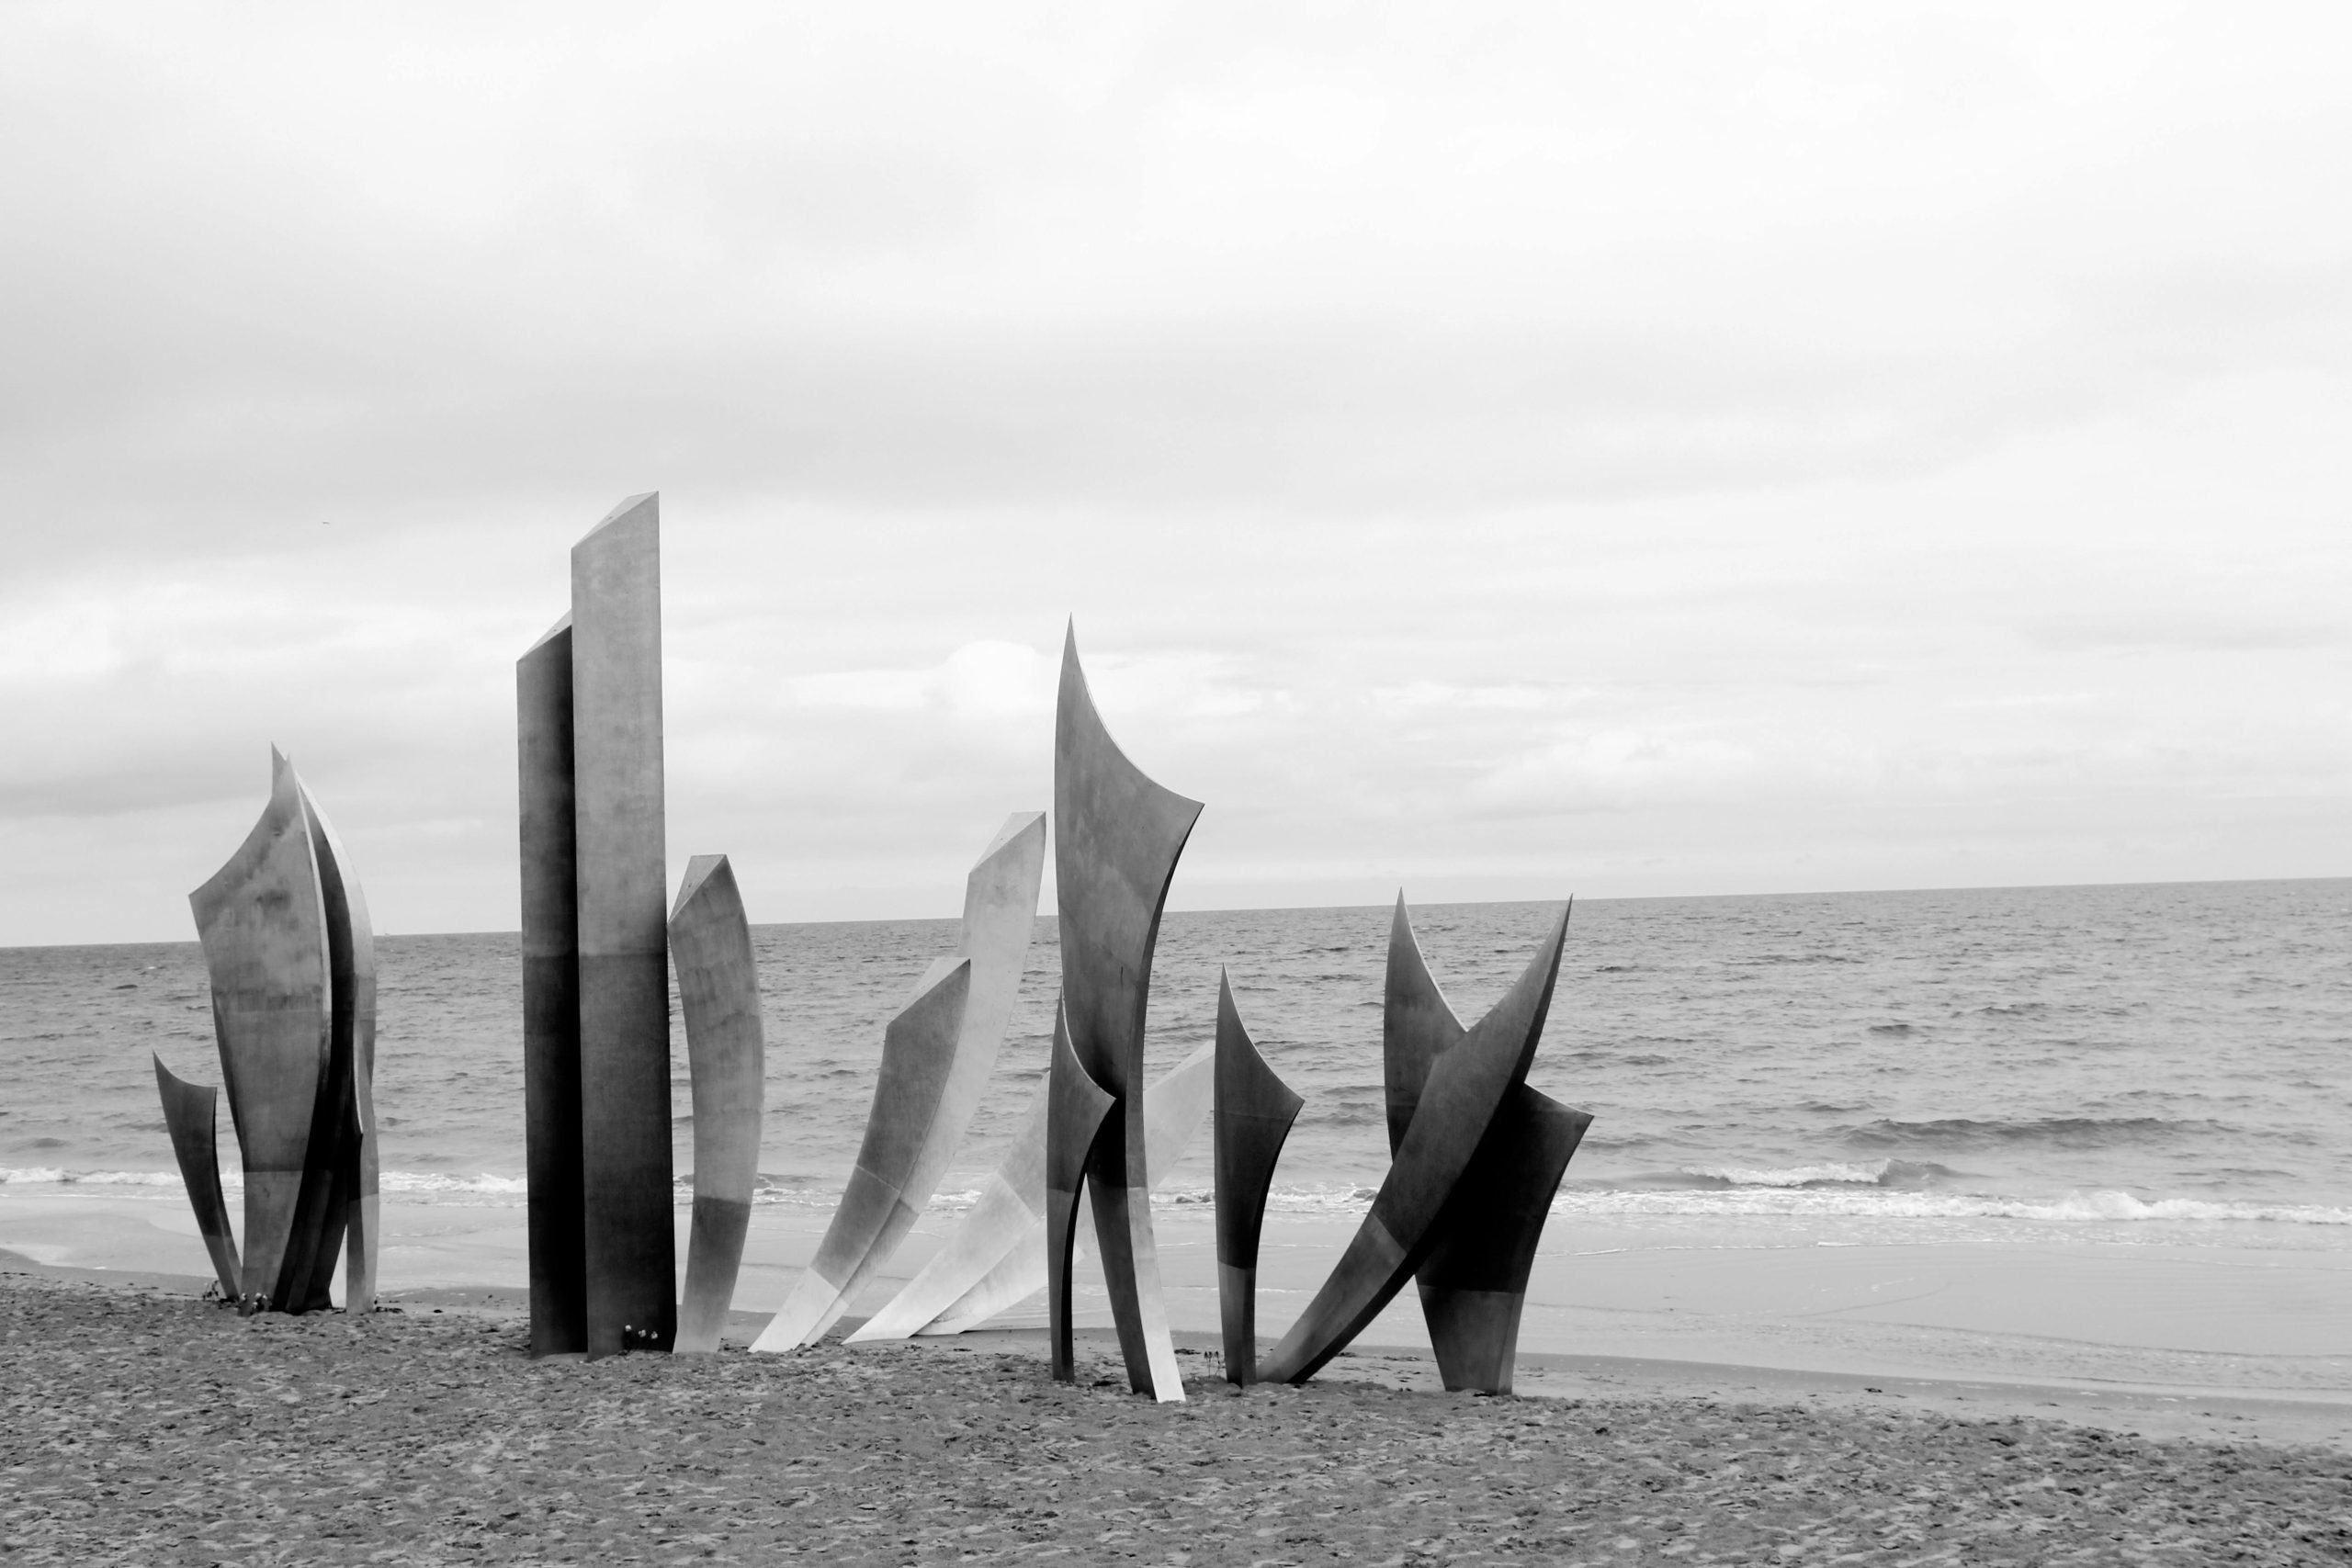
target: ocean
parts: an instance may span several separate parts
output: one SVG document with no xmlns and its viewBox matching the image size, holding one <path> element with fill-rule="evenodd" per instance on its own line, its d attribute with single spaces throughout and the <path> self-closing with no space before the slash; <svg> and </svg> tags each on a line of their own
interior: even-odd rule
<svg viewBox="0 0 2352 1568">
<path fill-rule="evenodd" d="M 1584 901 L 1575 906 L 1559 986 L 1530 1082 L 1596 1118 L 1555 1204 L 1547 1251 L 1625 1221 L 1690 1226 L 1693 1236 L 1799 1235 L 1819 1243 L 2044 1238 L 2341 1251 L 2352 1246 L 2352 879 Z M 182 1200 L 148 1058 L 198 1081 L 220 1082 L 200 952 L 188 942 L 0 950 L 0 1192 Z M 1170 914 L 1155 961 L 1148 1054 L 1155 1075 L 1211 1039 L 1220 967 L 1268 1061 L 1306 1100 L 1278 1172 L 1273 1212 L 1348 1216 L 1364 1209 L 1385 1167 L 1378 1011 L 1390 910 L 1356 908 Z M 385 1190 L 413 1202 L 520 1207 L 524 1186 L 518 943 L 512 932 L 382 937 L 377 1087 Z M 761 1202 L 824 1211 L 838 1194 L 863 1131 L 885 1024 L 931 959 L 953 950 L 953 920 L 757 926 L 769 1062 Z M 1414 921 L 1433 970 L 1466 1023 L 1493 1003 L 1530 959 L 1558 906 L 1500 903 L 1418 908 Z M 934 1206 L 947 1219 L 993 1165 L 1045 1070 L 1057 967 L 1053 920 L 1043 918 L 991 1091 Z M 683 1029 L 673 1029 L 679 1201 L 691 1195 L 692 1130 Z M 1205 1130 L 1159 1190 L 1165 1205 L 1206 1204 L 1211 1186 Z M 233 1191 L 233 1138 L 220 1134 Z"/>
</svg>

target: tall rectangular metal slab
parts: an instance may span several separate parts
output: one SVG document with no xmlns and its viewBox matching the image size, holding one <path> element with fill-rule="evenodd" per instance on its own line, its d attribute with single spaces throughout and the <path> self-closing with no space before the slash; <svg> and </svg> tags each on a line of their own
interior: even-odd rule
<svg viewBox="0 0 2352 1568">
<path fill-rule="evenodd" d="M 650 492 L 624 501 L 572 552 L 573 756 L 587 1342 L 591 1357 L 672 1346 L 675 1326 L 658 500 Z"/>
<path fill-rule="evenodd" d="M 587 1349 L 581 1107 L 571 616 L 568 614 L 517 662 L 524 1034 L 531 1354 L 581 1354 Z"/>
</svg>

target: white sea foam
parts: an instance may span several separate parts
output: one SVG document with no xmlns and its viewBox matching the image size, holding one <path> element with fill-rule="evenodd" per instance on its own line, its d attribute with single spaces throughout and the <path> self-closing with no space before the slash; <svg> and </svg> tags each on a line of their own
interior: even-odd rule
<svg viewBox="0 0 2352 1568">
<path fill-rule="evenodd" d="M 1894 1190 L 1874 1187 L 1753 1187 L 1724 1190 L 1653 1191 L 1612 1190 L 1562 1192 L 1550 1208 L 1555 1216 L 1751 1215 L 1911 1219 L 2000 1219 L 2063 1223 L 2127 1223 L 2168 1221 L 2352 1225 L 2352 1207 L 2214 1201 L 2182 1198 L 2141 1199 L 2121 1190 L 2076 1191 L 2053 1199 L 2030 1199 L 1972 1193 Z"/>
<path fill-rule="evenodd" d="M 447 1173 L 424 1173 L 388 1171 L 379 1174 L 379 1191 L 410 1194 L 447 1194 L 522 1198 L 527 1195 L 527 1181 L 522 1177 L 503 1177 L 484 1173 L 468 1176 Z"/>
<path fill-rule="evenodd" d="M 1684 1167 L 1683 1174 L 1696 1179 L 1725 1182 L 1735 1187 L 1767 1188 L 1797 1188 L 1833 1184 L 1875 1186 L 1883 1183 L 1890 1174 L 1891 1161 L 1882 1160 L 1869 1163 L 1830 1162 L 1774 1168 Z"/>
<path fill-rule="evenodd" d="M 96 1171 L 72 1171 L 58 1168 L 0 1168 L 0 1185 L 53 1185 L 154 1187 L 179 1189 L 183 1184 L 175 1172 L 101 1170 Z"/>
</svg>

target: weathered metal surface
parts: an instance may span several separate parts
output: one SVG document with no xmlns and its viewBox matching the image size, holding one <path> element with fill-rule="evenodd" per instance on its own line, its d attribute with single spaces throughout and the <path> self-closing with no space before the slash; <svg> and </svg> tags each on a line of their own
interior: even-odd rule
<svg viewBox="0 0 2352 1568">
<path fill-rule="evenodd" d="M 1151 962 L 1169 884 L 1202 805 L 1161 787 L 1132 764 L 1113 740 L 1091 703 L 1071 629 L 1066 639 L 1057 704 L 1055 779 L 1055 829 L 1063 1006 L 1073 1058 L 1115 1102 L 1102 1136 L 1091 1141 L 1086 1177 L 1113 1313 L 1132 1389 L 1163 1401 L 1183 1398 L 1167 1322 L 1149 1208 L 1143 1102 L 1143 1055 Z"/>
<path fill-rule="evenodd" d="M 531 1355 L 584 1354 L 587 1346 L 582 1140 L 571 617 L 569 612 L 519 660 L 516 668 L 522 890 L 521 929 Z"/>
<path fill-rule="evenodd" d="M 671 1347 L 675 1321 L 668 989 L 660 563 L 658 498 L 650 492 L 626 500 L 574 547 L 571 557 L 573 775 L 586 1348 L 591 1357 Z"/>
<path fill-rule="evenodd" d="M 786 1303 L 752 1342 L 754 1351 L 789 1350 L 837 1318 L 865 1245 L 893 1222 L 893 1211 L 909 1205 L 899 1182 L 912 1165 L 936 1101 L 944 1090 L 956 1040 L 968 997 L 972 964 L 966 958 L 935 960 L 917 984 L 915 994 L 887 1027 L 875 1104 L 899 1107 L 904 1115 L 873 1114 L 826 1236 Z M 824 1303 L 822 1313 L 811 1309 L 813 1301 Z"/>
<path fill-rule="evenodd" d="M 1050 1373 L 1056 1381 L 1074 1380 L 1072 1269 L 1079 1197 L 1096 1151 L 1117 1111 L 1117 1100 L 1091 1077 L 1070 1045 L 1066 1010 L 1057 1005 L 1051 1062 L 1046 1168 Z"/>
<path fill-rule="evenodd" d="M 1045 1235 L 1045 1109 L 1050 1097 L 1050 1077 L 1033 1106 L 1034 1133 L 1027 1119 L 1018 1138 L 1029 1138 L 1026 1153 L 1019 1141 L 998 1174 L 1035 1169 L 1034 1182 L 1011 1203 L 985 1216 L 982 1211 L 999 1189 L 991 1184 L 950 1243 L 961 1258 L 986 1258 L 977 1269 L 967 1261 L 960 1265 L 958 1278 L 972 1281 L 926 1322 L 918 1320 L 903 1330 L 890 1327 L 899 1319 L 877 1317 L 886 1326 L 869 1335 L 864 1327 L 851 1338 L 951 1335 L 977 1327 L 1043 1291 L 1048 1280 Z M 1213 1097 L 1215 1046 L 1204 1044 L 1145 1090 L 1147 1163 L 1154 1190 L 1174 1168 L 1209 1114 Z M 943 1280 L 934 1287 L 920 1273 L 903 1294 L 912 1295 L 919 1284 L 943 1292 L 952 1281 Z M 966 1230 L 989 1237 L 988 1247 L 964 1251 Z M 1009 1218 L 1015 1211 L 1029 1217 L 1013 1226 Z"/>
<path fill-rule="evenodd" d="M 232 1302 L 240 1298 L 240 1268 L 237 1247 L 218 1168 L 217 1134 L 217 1090 L 210 1086 L 192 1084 L 173 1075 L 156 1055 L 153 1058 L 160 1100 L 184 1184 L 223 1295 Z"/>
<path fill-rule="evenodd" d="M 1421 1302 L 1444 1387 L 1507 1394 L 1512 1388 L 1519 1326 L 1530 1274 L 1553 1197 L 1591 1118 L 1522 1084 L 1506 1100 L 1435 1228 L 1438 1240 L 1416 1276 Z"/>
<path fill-rule="evenodd" d="M 1510 1393 L 1526 1283 L 1552 1198 L 1590 1116 L 1556 1103 L 1522 1084 L 1504 1102 L 1436 1225 L 1437 1243 L 1415 1278 L 1445 1387 Z M 1393 918 L 1384 1012 L 1384 1058 L 1392 1156 L 1401 1143 L 1431 1065 L 1465 1034 L 1428 966 L 1401 894 Z"/>
<path fill-rule="evenodd" d="M 1239 1017 L 1227 975 L 1221 969 L 1215 1050 L 1215 1204 L 1220 1303 L 1226 1377 L 1242 1386 L 1256 1382 L 1255 1292 L 1258 1257 L 1264 1209 L 1280 1153 L 1304 1101 L 1267 1065 Z"/>
<path fill-rule="evenodd" d="M 1304 1382 L 1363 1330 L 1420 1266 L 1437 1243 L 1436 1223 L 1506 1099 L 1521 1085 L 1539 1040 L 1556 979 L 1567 919 L 1566 912 L 1511 990 L 1455 1045 L 1439 1055 L 1431 1065 L 1389 1171 L 1363 1223 L 1329 1277 L 1275 1349 L 1261 1371 L 1266 1381 Z"/>
<path fill-rule="evenodd" d="M 671 916 L 670 936 L 687 1040 L 694 1119 L 694 1198 L 685 1280 L 673 1349 L 681 1354 L 716 1351 L 737 1282 L 757 1174 L 764 1089 L 763 1042 L 757 974 L 744 908 L 728 857 L 709 854 L 692 858 Z"/>
<path fill-rule="evenodd" d="M 326 919 L 311 830 L 299 784 L 286 757 L 272 748 L 272 795 L 256 825 L 222 869 L 189 897 L 206 961 L 224 1077 L 243 1161 L 245 1221 L 240 1311 L 294 1306 L 297 1287 L 307 1285 L 307 1267 L 298 1280 L 288 1269 L 320 1086 L 328 1066 L 331 1000 Z"/>
<path fill-rule="evenodd" d="M 995 1065 L 1035 926 L 1046 843 L 1045 814 L 1024 811 L 1011 815 L 969 874 L 958 951 L 969 964 L 967 1000 L 955 1033 L 939 1042 L 941 1059 L 916 1071 L 910 1063 L 894 1070 L 888 1057 L 868 1116 L 867 1150 L 904 1164 L 886 1169 L 868 1166 L 863 1156 L 815 1257 L 758 1341 L 761 1349 L 814 1343 L 832 1325 L 889 1258 L 918 1219 L 956 1153 Z"/>
</svg>

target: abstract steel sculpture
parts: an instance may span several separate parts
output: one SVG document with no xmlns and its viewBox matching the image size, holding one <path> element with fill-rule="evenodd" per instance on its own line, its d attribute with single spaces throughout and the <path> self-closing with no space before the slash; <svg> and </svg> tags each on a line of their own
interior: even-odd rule
<svg viewBox="0 0 2352 1568">
<path fill-rule="evenodd" d="M 272 795 L 254 828 L 223 868 L 189 897 L 207 963 L 217 1038 L 245 1178 L 245 1247 L 239 1260 L 215 1167 L 212 1092 L 180 1082 L 156 1063 L 168 1126 L 216 1271 L 244 1314 L 273 1309 L 297 1313 L 325 1307 L 337 1258 L 345 1258 L 345 1308 L 364 1312 L 373 1304 L 377 1230 L 372 1077 L 375 996 L 373 949 L 365 900 L 336 836 L 283 755 L 272 748 Z"/>
<path fill-rule="evenodd" d="M 694 1118 L 694 1199 L 684 1288 L 673 1349 L 678 1353 L 706 1353 L 717 1350 L 739 1273 L 756 1181 L 763 1106 L 764 1062 L 758 980 L 743 903 L 726 855 L 693 857 L 671 915 L 669 931 L 687 1040 Z"/>
<path fill-rule="evenodd" d="M 1011 1147 L 955 1232 L 898 1295 L 851 1336 L 849 1343 L 956 1334 L 974 1328 L 1043 1291 L 1047 1281 L 1046 1166 L 1051 1080 L 1049 1072 L 1013 1134 Z M 1205 1045 L 1148 1087 L 1145 1097 L 1147 1161 L 1155 1189 L 1174 1168 L 1210 1111 L 1215 1049 Z"/>
<path fill-rule="evenodd" d="M 1268 1381 L 1304 1382 L 1354 1338 L 1422 1266 L 1442 1239 L 1439 1222 L 1507 1100 L 1521 1088 L 1540 1039 L 1556 978 L 1568 919 L 1566 912 L 1511 990 L 1454 1044 L 1433 1056 L 1388 1171 L 1363 1223 L 1329 1277 L 1277 1347 L 1261 1374 Z"/>
<path fill-rule="evenodd" d="M 342 1230 L 345 1265 L 345 1311 L 367 1312 L 374 1307 L 380 1235 L 379 1158 L 372 1090 L 375 1045 L 377 978 L 371 924 L 363 893 L 337 834 L 299 777 L 296 784 L 311 824 L 327 925 L 331 992 L 329 1095 L 336 1110 L 322 1111 L 334 1122 L 329 1217 L 320 1225 L 319 1260 L 313 1266 L 314 1300 L 323 1306 L 333 1266 L 335 1228 Z"/>
<path fill-rule="evenodd" d="M 752 1348 L 775 1351 L 817 1341 L 839 1319 L 913 1228 L 956 1152 L 995 1065 L 1035 923 L 1046 843 L 1044 814 L 1020 811 L 1010 816 L 969 873 L 956 960 L 943 960 L 919 985 L 916 997 L 888 1028 L 883 1059 L 863 1145 L 831 1224 L 809 1266 Z"/>
<path fill-rule="evenodd" d="M 628 497 L 573 547 L 571 615 L 518 661 L 526 1140 L 531 1191 L 532 1353 L 608 1355 L 633 1348 L 668 1349 L 675 1328 L 658 497 Z"/>
<path fill-rule="evenodd" d="M 1057 1006 L 1050 1066 L 1046 1178 L 1047 1213 L 1046 1235 L 1049 1302 L 1049 1355 L 1052 1378 L 1066 1382 L 1074 1380 L 1073 1257 L 1080 1197 L 1093 1154 L 1118 1107 L 1118 1100 L 1095 1082 L 1078 1060 L 1069 1041 L 1065 1009 Z"/>
<path fill-rule="evenodd" d="M 169 1072 L 157 1054 L 153 1059 L 159 1092 L 180 1172 L 224 1298 L 234 1302 L 241 1296 L 238 1252 L 219 1173 L 217 1145 L 217 1090 L 210 1086 L 187 1083 Z"/>
<path fill-rule="evenodd" d="M 1165 1402 L 1183 1399 L 1165 1311 L 1149 1205 L 1142 1084 L 1146 1019 L 1152 956 L 1169 885 L 1201 805 L 1165 789 L 1136 768 L 1114 744 L 1091 700 L 1071 627 L 1066 637 L 1057 704 L 1055 768 L 1055 823 L 1062 987 L 1061 1009 L 1069 1038 L 1068 1062 L 1113 1100 L 1101 1132 L 1077 1152 L 1064 1144 L 1081 1137 L 1081 1119 L 1049 1124 L 1048 1175 L 1081 1156 L 1116 1332 L 1132 1389 Z M 1069 1332 L 1069 1252 L 1049 1247 L 1049 1306 L 1057 1344 Z M 1082 1101 L 1081 1086 L 1071 1086 L 1069 1104 Z"/>
<path fill-rule="evenodd" d="M 1257 1265 L 1264 1208 L 1283 1145 L 1304 1102 L 1266 1064 L 1239 1018 L 1227 977 L 1221 970 L 1215 1053 L 1215 1200 L 1220 1303 L 1226 1377 L 1236 1385 L 1256 1382 L 1255 1297 Z"/>
<path fill-rule="evenodd" d="M 1436 1243 L 1417 1273 L 1418 1293 L 1446 1389 L 1510 1393 L 1519 1325 L 1529 1275 L 1553 1196 L 1591 1116 L 1553 1100 L 1521 1082 L 1503 1101 L 1435 1226 Z M 1384 1058 L 1388 1133 L 1392 1156 L 1398 1152 L 1416 1113 L 1433 1064 L 1462 1043 L 1466 1033 L 1426 964 L 1401 894 L 1392 921 L 1384 1013 Z"/>
</svg>

